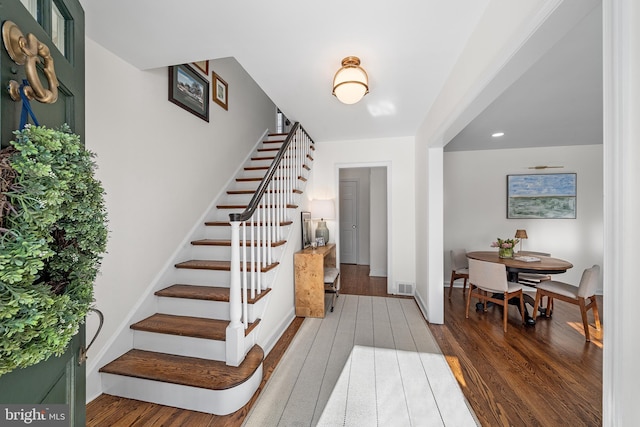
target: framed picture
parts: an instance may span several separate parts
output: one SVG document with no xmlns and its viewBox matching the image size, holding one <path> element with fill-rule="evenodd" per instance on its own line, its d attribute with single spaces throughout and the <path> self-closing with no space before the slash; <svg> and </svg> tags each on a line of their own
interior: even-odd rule
<svg viewBox="0 0 640 427">
<path fill-rule="evenodd" d="M 541 174 L 507 175 L 507 218 L 539 218 L 576 219 L 577 173 L 562 173 L 560 174 Z"/>
<path fill-rule="evenodd" d="M 226 110 L 228 110 L 228 86 L 226 82 L 218 75 L 214 72 L 212 72 L 213 92 L 213 101 L 219 105 Z"/>
<path fill-rule="evenodd" d="M 302 247 L 303 249 L 311 246 L 311 233 L 312 229 L 311 214 L 310 212 L 301 212 L 302 236 Z"/>
<path fill-rule="evenodd" d="M 209 120 L 209 81 L 187 64 L 183 64 L 169 67 L 169 101 L 190 112 L 208 122 Z"/>
<path fill-rule="evenodd" d="M 325 244 L 324 237 L 318 237 L 315 239 L 318 247 L 325 246 Z"/>
<path fill-rule="evenodd" d="M 193 62 L 193 66 L 194 65 L 207 76 L 208 76 L 209 72 L 209 61 L 196 61 L 198 62 Z"/>
</svg>

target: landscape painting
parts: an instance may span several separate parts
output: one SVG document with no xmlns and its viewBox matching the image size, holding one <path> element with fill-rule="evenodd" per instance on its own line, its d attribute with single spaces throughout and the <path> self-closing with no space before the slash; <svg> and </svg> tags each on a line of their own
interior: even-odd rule
<svg viewBox="0 0 640 427">
<path fill-rule="evenodd" d="M 167 67 L 169 70 L 169 101 L 181 107 L 208 122 L 209 120 L 209 81 L 186 64 Z"/>
<path fill-rule="evenodd" d="M 577 174 L 573 173 L 563 173 L 559 174 L 541 174 L 507 175 L 507 218 L 535 218 L 576 219 Z"/>
</svg>

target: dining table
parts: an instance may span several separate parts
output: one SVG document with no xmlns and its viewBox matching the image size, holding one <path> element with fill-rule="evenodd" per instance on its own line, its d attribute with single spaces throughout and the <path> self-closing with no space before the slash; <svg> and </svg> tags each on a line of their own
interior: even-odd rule
<svg viewBox="0 0 640 427">
<path fill-rule="evenodd" d="M 504 264 L 506 268 L 507 276 L 508 281 L 518 283 L 518 273 L 558 274 L 563 273 L 574 266 L 565 260 L 549 256 L 535 255 L 530 255 L 526 253 L 515 253 L 513 258 L 503 258 L 499 257 L 498 251 L 473 251 L 467 253 L 467 258 L 488 262 Z M 529 325 L 535 325 L 535 321 L 530 316 L 525 305 L 525 316 Z M 534 299 L 529 295 L 525 293 L 524 298 L 527 303 L 534 307 Z M 528 286 L 535 287 L 535 283 Z"/>
<path fill-rule="evenodd" d="M 569 262 L 562 259 L 546 256 L 533 256 L 526 253 L 520 255 L 516 253 L 513 258 L 500 258 L 497 251 L 475 251 L 467 253 L 467 257 L 473 259 L 495 263 L 500 263 L 505 265 L 509 281 L 518 282 L 518 273 L 556 274 L 563 273 L 574 266 Z"/>
</svg>

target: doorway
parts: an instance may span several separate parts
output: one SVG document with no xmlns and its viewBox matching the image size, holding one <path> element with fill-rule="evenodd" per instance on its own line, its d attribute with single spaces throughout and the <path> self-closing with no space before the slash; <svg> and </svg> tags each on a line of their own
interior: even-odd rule
<svg viewBox="0 0 640 427">
<path fill-rule="evenodd" d="M 340 263 L 347 264 L 369 266 L 369 276 L 376 277 L 388 277 L 388 271 L 388 224 L 387 166 L 382 166 L 365 167 L 349 167 L 339 168 L 339 204 Z"/>
</svg>

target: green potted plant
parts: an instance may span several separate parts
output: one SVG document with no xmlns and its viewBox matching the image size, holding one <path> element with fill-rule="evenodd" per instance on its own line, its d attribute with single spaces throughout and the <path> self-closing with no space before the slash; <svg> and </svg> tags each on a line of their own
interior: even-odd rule
<svg viewBox="0 0 640 427">
<path fill-rule="evenodd" d="M 93 153 L 84 149 L 79 138 L 65 126 L 58 130 L 45 127 L 27 125 L 23 130 L 14 132 L 15 138 L 8 147 L 0 151 L 0 375 L 22 367 L 26 367 L 64 352 L 70 340 L 77 332 L 93 302 L 93 286 L 106 245 L 108 231 L 103 186 L 94 177 L 95 165 Z"/>
<path fill-rule="evenodd" d="M 491 247 L 498 247 L 499 257 L 502 258 L 513 258 L 514 254 L 514 248 L 520 240 L 518 239 L 503 239 L 497 238 L 498 241 L 492 242 Z"/>
</svg>

